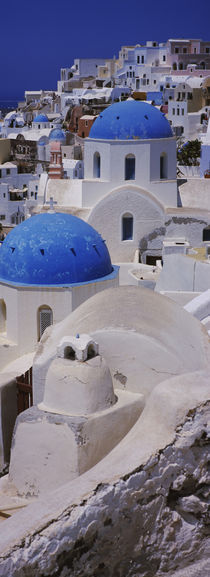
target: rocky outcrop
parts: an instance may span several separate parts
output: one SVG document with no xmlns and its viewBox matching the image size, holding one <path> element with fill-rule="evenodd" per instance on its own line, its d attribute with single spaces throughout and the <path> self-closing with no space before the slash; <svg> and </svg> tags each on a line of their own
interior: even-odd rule
<svg viewBox="0 0 210 577">
<path fill-rule="evenodd" d="M 146 464 L 111 484 L 100 484 L 93 493 L 77 506 L 65 510 L 57 520 L 41 527 L 0 559 L 0 577 L 46 577 L 138 577 L 209 577 L 208 561 L 209 553 L 209 520 L 208 512 L 209 483 L 208 472 L 209 446 L 209 432 L 208 427 L 210 408 L 209 403 L 202 403 L 198 408 L 190 411 L 182 424 L 176 430 L 174 441 L 152 456 Z"/>
</svg>

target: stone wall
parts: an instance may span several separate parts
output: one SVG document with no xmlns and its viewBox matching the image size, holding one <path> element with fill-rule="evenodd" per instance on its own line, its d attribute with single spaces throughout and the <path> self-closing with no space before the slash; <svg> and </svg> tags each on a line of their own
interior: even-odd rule
<svg viewBox="0 0 210 577">
<path fill-rule="evenodd" d="M 207 426 L 210 404 L 204 402 L 196 409 L 190 410 L 182 425 L 177 426 L 173 442 L 155 454 L 143 465 L 110 484 L 99 484 L 93 492 L 79 504 L 66 509 L 57 519 L 44 522 L 2 556 L 0 562 L 0 577 L 46 577 L 119 577 L 209 577 L 208 558 L 208 534 L 209 524 L 207 507 L 208 491 L 208 481 L 207 468 L 209 451 Z"/>
</svg>

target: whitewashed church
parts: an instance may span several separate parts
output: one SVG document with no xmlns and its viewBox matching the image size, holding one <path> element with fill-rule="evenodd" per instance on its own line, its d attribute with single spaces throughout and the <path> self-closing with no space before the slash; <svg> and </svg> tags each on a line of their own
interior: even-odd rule
<svg viewBox="0 0 210 577">
<path fill-rule="evenodd" d="M 177 182 L 176 149 L 176 140 L 172 133 L 170 125 L 163 113 L 148 103 L 129 100 L 113 104 L 103 111 L 96 119 L 84 144 L 84 179 L 64 180 L 47 180 L 45 191 L 45 205 L 49 205 L 49 199 L 53 196 L 57 209 L 74 211 L 95 228 L 106 238 L 108 248 L 113 262 L 129 262 L 136 261 L 154 265 L 157 259 L 162 259 L 163 242 L 166 238 L 179 247 L 188 243 L 192 246 L 201 246 L 205 235 L 204 230 L 210 223 L 210 206 L 203 215 L 202 203 L 196 204 L 200 182 L 189 184 L 193 192 L 186 201 L 182 191 L 186 190 L 185 179 Z"/>
</svg>

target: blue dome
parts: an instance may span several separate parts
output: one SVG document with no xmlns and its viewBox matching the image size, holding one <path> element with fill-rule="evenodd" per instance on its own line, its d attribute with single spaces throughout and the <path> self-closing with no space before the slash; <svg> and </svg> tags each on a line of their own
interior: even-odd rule
<svg viewBox="0 0 210 577">
<path fill-rule="evenodd" d="M 111 274 L 113 270 L 108 250 L 99 233 L 87 223 L 73 215 L 61 213 L 43 213 L 38 215 L 31 217 L 14 228 L 7 236 L 0 250 L 0 281 L 20 285 L 53 285 L 66 286 L 76 283 L 84 283 L 105 277 Z"/>
<path fill-rule="evenodd" d="M 63 131 L 59 128 L 54 128 L 51 132 L 49 138 L 50 141 L 64 141 L 66 137 Z"/>
<path fill-rule="evenodd" d="M 41 115 L 36 116 L 34 120 L 34 122 L 39 123 L 45 123 L 49 122 L 49 120 L 47 116 L 43 114 L 39 114 Z"/>
<path fill-rule="evenodd" d="M 89 134 L 89 138 L 100 139 L 117 139 L 121 140 L 138 139 L 144 139 L 165 138 L 172 137 L 173 135 L 170 125 L 163 113 L 153 106 L 147 103 L 133 100 L 127 100 L 127 101 L 116 103 L 110 106 L 99 115 L 92 126 Z"/>
</svg>

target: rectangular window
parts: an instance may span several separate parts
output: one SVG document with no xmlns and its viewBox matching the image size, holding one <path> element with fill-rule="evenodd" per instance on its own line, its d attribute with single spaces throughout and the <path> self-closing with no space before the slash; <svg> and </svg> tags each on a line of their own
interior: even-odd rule
<svg viewBox="0 0 210 577">
<path fill-rule="evenodd" d="M 147 86 L 149 83 L 149 79 L 147 79 Z"/>
<path fill-rule="evenodd" d="M 166 56 L 164 54 L 163 56 L 163 60 L 165 63 L 166 59 Z"/>
<path fill-rule="evenodd" d="M 0 215 L 0 220 L 5 220 L 5 215 L 3 214 L 4 215 Z"/>
<path fill-rule="evenodd" d="M 182 99 L 185 99 L 185 92 L 182 92 Z"/>
<path fill-rule="evenodd" d="M 142 55 L 141 58 L 141 62 L 143 65 L 144 61 L 144 55 Z"/>
<path fill-rule="evenodd" d="M 137 55 L 137 64 L 141 63 L 140 62 L 140 57 L 141 56 Z"/>
<path fill-rule="evenodd" d="M 6 174 L 9 175 L 10 175 L 10 169 L 6 169 Z"/>
<path fill-rule="evenodd" d="M 206 53 L 209 54 L 210 48 L 208 47 L 206 47 Z"/>
<path fill-rule="evenodd" d="M 123 217 L 122 228 L 122 240 L 133 240 L 133 217 L 131 216 Z"/>
<path fill-rule="evenodd" d="M 196 48 L 194 48 L 194 54 L 196 54 L 197 50 L 196 52 Z"/>
<path fill-rule="evenodd" d="M 177 47 L 175 47 L 175 53 L 178 54 L 179 52 L 179 48 Z"/>
<path fill-rule="evenodd" d="M 182 114 L 184 117 L 184 109 L 182 107 Z"/>
<path fill-rule="evenodd" d="M 172 114 L 175 115 L 175 108 L 172 109 Z"/>
<path fill-rule="evenodd" d="M 183 53 L 186 54 L 187 52 L 187 48 L 185 46 L 183 49 Z"/>
<path fill-rule="evenodd" d="M 177 115 L 181 114 L 180 113 L 180 111 L 178 107 L 177 109 Z"/>
<path fill-rule="evenodd" d="M 153 84 L 154 82 L 154 86 L 156 84 L 156 80 L 154 78 Z"/>
</svg>

